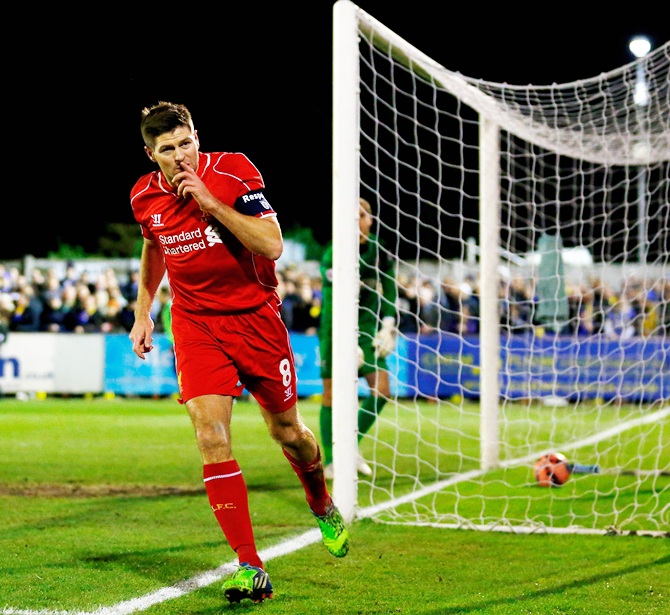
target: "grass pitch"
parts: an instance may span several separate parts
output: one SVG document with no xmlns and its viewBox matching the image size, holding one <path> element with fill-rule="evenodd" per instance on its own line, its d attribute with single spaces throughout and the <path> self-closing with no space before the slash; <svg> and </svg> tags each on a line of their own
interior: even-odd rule
<svg viewBox="0 0 670 615">
<path fill-rule="evenodd" d="M 156 615 L 199 615 L 262 610 L 272 614 L 374 615 L 525 614 L 616 615 L 670 613 L 670 549 L 668 539 L 635 536 L 522 535 L 384 525 L 364 520 L 353 523 L 351 554 L 341 560 L 331 557 L 317 540 L 266 561 L 275 589 L 275 597 L 259 606 L 248 602 L 229 606 L 221 596 L 220 579 L 234 559 L 210 510 L 202 483 L 202 470 L 190 423 L 183 407 L 173 400 L 117 399 L 52 399 L 21 402 L 0 398 L 0 585 L 0 612 L 4 615 L 117 615 L 140 612 Z M 245 473 L 258 546 L 269 553 L 280 545 L 313 533 L 315 527 L 296 477 L 268 435 L 254 402 L 242 402 L 236 406 L 233 427 L 235 453 Z M 318 405 L 303 400 L 300 410 L 308 424 L 318 434 Z"/>
</svg>

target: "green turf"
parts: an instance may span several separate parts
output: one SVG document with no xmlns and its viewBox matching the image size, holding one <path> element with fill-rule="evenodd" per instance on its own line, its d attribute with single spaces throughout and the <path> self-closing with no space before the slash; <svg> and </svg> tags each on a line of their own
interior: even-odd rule
<svg viewBox="0 0 670 615">
<path fill-rule="evenodd" d="M 52 399 L 22 403 L 7 397 L 0 404 L 0 612 L 39 611 L 89 613 L 109 606 L 109 614 L 137 612 L 113 605 L 148 595 L 234 560 L 207 503 L 194 436 L 184 408 L 173 400 L 114 399 Z M 670 544 L 667 538 L 636 536 L 525 535 L 389 525 L 363 520 L 353 523 L 351 553 L 341 560 L 331 557 L 319 543 L 266 562 L 275 588 L 275 598 L 261 605 L 245 603 L 231 607 L 223 602 L 219 581 L 144 610 L 152 615 L 189 615 L 255 611 L 283 615 L 336 614 L 543 614 L 598 615 L 661 614 L 670 612 Z M 236 406 L 233 427 L 235 453 L 245 472 L 258 545 L 264 549 L 317 527 L 308 511 L 301 488 L 278 447 L 269 438 L 255 404 L 242 403 Z M 300 411 L 314 431 L 318 425 L 318 405 L 304 401 Z M 454 504 L 448 491 L 439 506 L 448 511 Z"/>
</svg>

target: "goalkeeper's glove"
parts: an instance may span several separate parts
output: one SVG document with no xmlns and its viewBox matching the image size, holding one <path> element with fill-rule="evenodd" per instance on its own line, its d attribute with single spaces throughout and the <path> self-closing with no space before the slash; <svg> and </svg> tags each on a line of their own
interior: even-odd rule
<svg viewBox="0 0 670 615">
<path fill-rule="evenodd" d="M 385 358 L 394 351 L 396 343 L 396 330 L 394 316 L 383 317 L 382 326 L 377 333 L 373 343 L 373 345 L 376 350 L 375 354 L 379 358 Z"/>
<path fill-rule="evenodd" d="M 360 370 L 363 365 L 365 362 L 364 356 L 364 352 L 360 346 L 357 347 L 358 369 Z"/>
</svg>

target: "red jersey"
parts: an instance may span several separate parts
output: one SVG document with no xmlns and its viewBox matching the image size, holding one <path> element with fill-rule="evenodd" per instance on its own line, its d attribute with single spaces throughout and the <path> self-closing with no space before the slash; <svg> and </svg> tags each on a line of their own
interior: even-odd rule
<svg viewBox="0 0 670 615">
<path fill-rule="evenodd" d="M 136 221 L 140 224 L 143 236 L 159 242 L 163 249 L 169 282 L 173 295 L 173 304 L 189 312 L 228 313 L 237 312 L 260 306 L 276 292 L 277 280 L 274 261 L 253 253 L 243 246 L 240 241 L 212 216 L 203 212 L 193 197 L 179 197 L 176 189 L 169 184 L 159 169 L 140 178 L 131 191 L 131 204 Z M 216 198 L 243 214 L 258 217 L 276 216 L 275 212 L 263 195 L 264 182 L 259 171 L 243 153 L 204 153 L 200 152 L 197 174 Z"/>
</svg>

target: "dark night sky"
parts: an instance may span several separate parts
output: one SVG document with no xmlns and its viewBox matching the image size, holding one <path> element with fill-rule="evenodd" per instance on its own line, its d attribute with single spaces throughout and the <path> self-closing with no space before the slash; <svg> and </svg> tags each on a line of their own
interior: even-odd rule
<svg viewBox="0 0 670 615">
<path fill-rule="evenodd" d="M 158 13 L 157 5 L 134 5 L 132 16 L 116 4 L 87 24 L 32 33 L 35 58 L 16 62 L 5 76 L 3 89 L 11 107 L 4 123 L 20 141 L 15 151 L 25 172 L 12 181 L 17 203 L 3 224 L 0 259 L 18 259 L 28 254 L 44 258 L 62 242 L 92 250 L 109 222 L 133 223 L 128 194 L 138 176 L 154 168 L 143 153 L 139 129 L 140 109 L 162 99 L 185 103 L 192 111 L 203 150 L 243 151 L 258 167 L 266 180 L 266 193 L 286 231 L 295 225 L 311 226 L 320 242 L 330 239 L 332 2 L 302 1 L 261 8 L 263 3 L 221 3 L 221 8 L 173 16 Z M 561 83 L 592 77 L 633 61 L 626 44 L 634 34 L 647 34 L 655 47 L 670 39 L 670 22 L 647 12 L 585 12 L 546 8 L 544 17 L 517 9 L 483 10 L 480 3 L 459 8 L 459 14 L 449 15 L 449 4 L 436 15 L 434 0 L 414 0 L 399 10 L 397 3 L 361 0 L 358 5 L 442 65 L 469 76 L 518 85 Z M 42 170 L 31 177 L 24 173 L 35 164 Z"/>
</svg>

